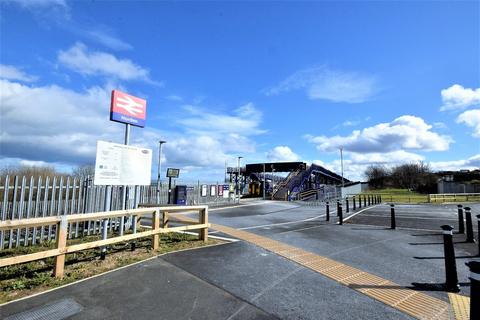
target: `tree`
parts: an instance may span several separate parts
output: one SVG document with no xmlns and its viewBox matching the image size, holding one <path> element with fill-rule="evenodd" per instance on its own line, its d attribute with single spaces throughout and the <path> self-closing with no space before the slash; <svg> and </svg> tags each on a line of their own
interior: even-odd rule
<svg viewBox="0 0 480 320">
<path fill-rule="evenodd" d="M 369 183 L 370 187 L 377 189 L 380 188 L 391 187 L 415 190 L 415 191 L 425 193 L 432 193 L 436 191 L 437 176 L 431 170 L 428 164 L 420 161 L 416 163 L 408 163 L 395 166 L 393 168 L 389 169 L 382 165 L 373 165 L 368 167 L 364 173 Z"/>
<path fill-rule="evenodd" d="M 47 177 L 51 177 L 64 175 L 56 170 L 53 166 L 35 166 L 21 165 L 13 166 L 15 165 L 10 165 L 0 169 L 0 176 L 4 176 L 8 175 L 11 177 L 17 176 L 21 177 L 23 176 L 28 177 L 32 177 L 36 178 L 40 176 L 43 178 Z"/>
<path fill-rule="evenodd" d="M 392 169 L 392 181 L 395 186 L 401 188 L 406 188 L 417 191 L 422 192 L 430 192 L 435 191 L 436 187 L 437 176 L 432 172 L 428 164 L 421 161 L 420 162 L 414 163 L 404 164 L 397 166 Z"/>
<path fill-rule="evenodd" d="M 85 164 L 87 165 L 82 165 L 75 168 L 72 172 L 72 176 L 79 178 L 85 178 L 88 176 L 93 177 L 95 173 L 95 166 L 92 164 Z"/>
<path fill-rule="evenodd" d="M 371 187 L 376 189 L 385 187 L 388 177 L 389 179 L 390 173 L 389 171 L 385 166 L 381 165 L 370 165 L 366 170 L 364 174 L 368 181 Z"/>
</svg>

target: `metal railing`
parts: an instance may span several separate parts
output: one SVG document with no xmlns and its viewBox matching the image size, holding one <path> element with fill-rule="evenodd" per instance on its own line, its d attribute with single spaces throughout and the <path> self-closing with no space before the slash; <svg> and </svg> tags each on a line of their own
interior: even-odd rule
<svg viewBox="0 0 480 320">
<path fill-rule="evenodd" d="M 124 209 L 122 201 L 123 186 L 101 186 L 93 184 L 93 177 L 82 178 L 63 176 L 55 177 L 37 178 L 21 176 L 5 176 L 0 178 L 0 222 L 23 219 L 53 217 Z M 29 234 L 21 229 L 14 229 L 7 232 L 0 230 L 0 249 L 34 245 L 45 241 L 49 241 L 55 238 L 55 225 L 43 227 L 34 227 Z M 135 209 L 139 203 L 154 203 L 165 206 L 168 202 L 168 188 L 163 184 L 158 194 L 156 185 L 149 186 L 126 186 L 127 196 L 125 209 Z M 209 191 L 206 196 L 201 196 L 201 189 L 202 183 L 188 184 L 187 205 L 198 205 L 203 204 L 212 206 L 226 204 L 234 200 L 217 195 L 212 196 Z M 102 230 L 96 221 L 90 221 L 86 223 L 73 223 L 68 233 L 68 239 L 85 235 L 98 234 Z M 123 220 L 119 219 L 117 223 L 112 223 L 109 231 L 127 228 L 131 225 L 131 219 L 127 220 L 123 226 Z"/>
</svg>

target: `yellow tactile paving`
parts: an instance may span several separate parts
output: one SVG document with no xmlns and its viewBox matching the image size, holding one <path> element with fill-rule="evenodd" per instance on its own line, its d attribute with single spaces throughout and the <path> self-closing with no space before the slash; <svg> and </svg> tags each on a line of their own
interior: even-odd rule
<svg viewBox="0 0 480 320">
<path fill-rule="evenodd" d="M 295 262 L 338 282 L 409 315 L 418 319 L 451 319 L 450 305 L 446 302 L 423 293 L 406 288 L 377 276 L 339 262 L 280 242 L 272 239 L 221 225 L 213 224 L 210 226 L 216 230 L 222 232 L 251 243 L 289 259 Z M 452 305 L 462 311 L 455 311 L 455 316 L 459 319 L 469 319 L 458 316 L 464 314 L 466 302 L 465 297 L 460 296 L 454 298 L 456 302 L 452 302 Z"/>
<path fill-rule="evenodd" d="M 470 298 L 465 296 L 453 293 L 449 293 L 448 296 L 454 312 L 456 320 L 464 320 L 462 319 L 468 320 L 470 317 Z"/>
</svg>

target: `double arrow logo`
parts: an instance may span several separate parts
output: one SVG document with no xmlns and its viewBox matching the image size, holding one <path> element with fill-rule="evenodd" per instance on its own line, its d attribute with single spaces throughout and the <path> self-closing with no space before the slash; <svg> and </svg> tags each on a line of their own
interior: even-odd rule
<svg viewBox="0 0 480 320">
<path fill-rule="evenodd" d="M 131 98 L 129 96 L 125 96 L 123 97 L 118 97 L 116 103 L 116 107 L 121 108 L 125 110 L 130 114 L 135 115 L 144 113 L 143 112 L 144 106 L 141 104 L 135 101 Z"/>
</svg>

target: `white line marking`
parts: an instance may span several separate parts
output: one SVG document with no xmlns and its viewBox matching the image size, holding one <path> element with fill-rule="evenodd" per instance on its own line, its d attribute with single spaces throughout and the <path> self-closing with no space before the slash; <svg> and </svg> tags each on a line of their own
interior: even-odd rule
<svg viewBox="0 0 480 320">
<path fill-rule="evenodd" d="M 446 218 L 440 217 L 436 218 L 422 217 L 415 217 L 403 215 L 396 215 L 396 218 L 410 219 L 429 220 L 440 220 L 457 221 L 457 219 L 451 218 Z M 380 215 L 366 214 L 362 216 L 371 217 L 375 217 L 390 218 L 390 216 L 388 215 Z"/>
<path fill-rule="evenodd" d="M 437 234 L 432 234 L 432 236 L 434 235 L 438 235 L 438 234 L 441 230 L 426 229 L 412 228 L 400 227 L 396 227 L 396 229 L 404 230 L 423 231 L 429 231 L 437 233 Z M 376 225 L 358 224 L 354 223 L 356 224 L 350 224 L 349 226 L 353 227 L 358 226 L 373 227 L 377 227 L 379 231 L 380 230 L 389 230 L 391 229 L 385 226 Z"/>
<path fill-rule="evenodd" d="M 354 213 L 355 214 L 350 215 L 347 217 L 343 219 L 343 223 L 344 222 L 361 213 L 365 211 L 370 209 L 375 208 L 380 205 L 373 205 L 375 206 L 365 208 Z"/>
<path fill-rule="evenodd" d="M 216 236 L 210 234 L 212 233 L 209 233 L 208 236 L 210 238 L 227 241 L 230 242 L 237 242 L 241 240 L 231 238 Z M 198 235 L 198 233 L 191 232 L 185 231 L 178 231 L 175 233 L 181 233 L 191 235 Z"/>
<path fill-rule="evenodd" d="M 283 225 L 294 224 L 298 223 L 305 222 L 317 219 L 321 217 L 325 217 L 327 215 L 325 214 L 321 214 L 323 215 L 316 216 L 309 218 L 306 219 L 293 221 L 280 223 L 270 224 L 256 226 L 244 227 L 240 228 L 236 228 L 236 229 L 243 230 L 247 230 L 266 227 Z M 334 210 L 329 213 L 332 214 L 336 213 L 336 210 Z"/>
<path fill-rule="evenodd" d="M 243 204 L 231 206 L 219 208 L 214 208 L 208 210 L 210 211 L 216 211 L 221 210 L 232 209 L 240 207 L 252 206 L 259 205 L 268 204 L 265 202 L 261 202 L 259 203 L 255 203 Z"/>
</svg>

